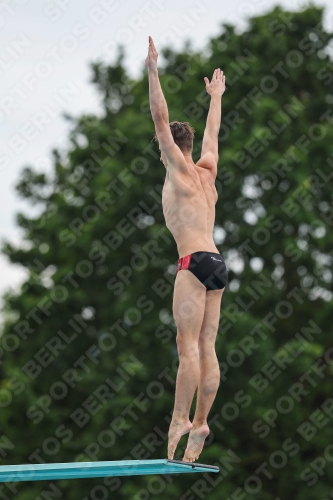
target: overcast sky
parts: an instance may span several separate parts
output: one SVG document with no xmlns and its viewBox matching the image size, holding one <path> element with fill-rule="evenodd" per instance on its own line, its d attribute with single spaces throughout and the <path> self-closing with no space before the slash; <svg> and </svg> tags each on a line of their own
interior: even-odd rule
<svg viewBox="0 0 333 500">
<path fill-rule="evenodd" d="M 168 44 L 180 49 L 189 37 L 195 48 L 203 48 L 210 38 L 220 32 L 222 22 L 231 23 L 244 30 L 247 17 L 267 12 L 277 5 L 293 10 L 298 10 L 308 3 L 297 0 L 217 0 L 5 0 L 0 2 L 0 77 L 1 81 L 0 102 L 0 193 L 0 241 L 5 238 L 15 242 L 20 241 L 21 234 L 15 223 L 15 214 L 20 211 L 33 213 L 33 209 L 17 197 L 14 187 L 24 166 L 30 165 L 40 170 L 51 170 L 50 153 L 52 147 L 65 145 L 68 125 L 62 117 L 63 111 L 76 116 L 86 111 L 99 112 L 98 97 L 90 81 L 89 62 L 99 59 L 113 63 L 116 46 L 120 43 L 126 47 L 126 62 L 129 72 L 135 76 L 141 73 L 147 51 L 147 39 L 149 34 L 153 37 L 158 50 Z M 26 275 L 21 268 L 9 264 L 5 256 L 0 256 L 0 298 L 6 288 L 17 286 Z M 325 27 L 333 31 L 333 9 L 331 0 L 321 0 L 313 4 L 326 7 Z M 217 61 L 222 69 L 224 61 Z"/>
</svg>

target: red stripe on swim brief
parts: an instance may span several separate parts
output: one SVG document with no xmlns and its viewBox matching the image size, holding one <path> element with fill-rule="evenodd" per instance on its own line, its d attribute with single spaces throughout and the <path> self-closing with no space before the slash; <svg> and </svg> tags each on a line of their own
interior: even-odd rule
<svg viewBox="0 0 333 500">
<path fill-rule="evenodd" d="M 189 254 L 189 255 L 183 257 L 178 260 L 178 263 L 177 272 L 182 269 L 183 269 L 187 270 L 189 267 L 192 255 L 193 254 Z"/>
</svg>

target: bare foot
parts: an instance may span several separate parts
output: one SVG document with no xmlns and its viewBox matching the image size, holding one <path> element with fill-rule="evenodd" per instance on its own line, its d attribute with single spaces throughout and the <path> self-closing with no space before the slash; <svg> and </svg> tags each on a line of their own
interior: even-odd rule
<svg viewBox="0 0 333 500">
<path fill-rule="evenodd" d="M 189 421 L 184 421 L 177 423 L 171 422 L 168 434 L 168 459 L 173 459 L 176 448 L 178 443 L 183 435 L 189 432 L 192 428 L 192 423 L 188 420 Z"/>
<path fill-rule="evenodd" d="M 210 430 L 207 424 L 204 424 L 200 426 L 193 428 L 190 433 L 186 450 L 183 459 L 183 461 L 189 462 L 193 462 L 197 460 L 199 456 L 202 451 L 206 437 L 209 435 Z"/>
</svg>

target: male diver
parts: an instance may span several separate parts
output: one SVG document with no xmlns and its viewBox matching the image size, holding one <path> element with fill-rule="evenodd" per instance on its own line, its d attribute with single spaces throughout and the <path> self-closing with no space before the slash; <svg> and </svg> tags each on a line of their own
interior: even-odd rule
<svg viewBox="0 0 333 500">
<path fill-rule="evenodd" d="M 162 194 L 162 202 L 166 225 L 175 239 L 179 255 L 173 298 L 173 313 L 177 331 L 176 341 L 179 358 L 179 366 L 176 380 L 175 403 L 168 435 L 168 458 L 173 459 L 176 448 L 181 436 L 189 432 L 189 437 L 183 461 L 192 462 L 197 460 L 203 448 L 205 440 L 209 433 L 207 418 L 220 384 L 220 371 L 215 349 L 215 343 L 220 317 L 221 300 L 228 279 L 226 265 L 213 240 L 213 233 L 215 217 L 215 206 L 218 196 L 215 186 L 218 158 L 218 137 L 221 120 L 221 106 L 222 96 L 225 90 L 225 77 L 219 68 L 214 71 L 211 81 L 205 76 L 206 90 L 211 97 L 209 110 L 202 144 L 201 159 L 195 164 L 192 157 L 194 130 L 187 122 L 169 122 L 168 108 L 160 85 L 157 67 L 158 54 L 150 36 L 146 65 L 148 69 L 150 107 L 161 154 L 161 159 L 166 169 L 166 176 Z M 190 407 L 197 388 L 196 410 L 192 423 L 189 418 Z"/>
</svg>

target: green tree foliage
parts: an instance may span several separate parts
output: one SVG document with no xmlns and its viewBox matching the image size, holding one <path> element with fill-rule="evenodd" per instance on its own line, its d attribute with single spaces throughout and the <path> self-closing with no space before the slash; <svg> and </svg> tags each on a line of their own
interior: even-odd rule
<svg viewBox="0 0 333 500">
<path fill-rule="evenodd" d="M 209 101 L 202 80 L 220 66 L 227 76 L 227 90 L 223 98 L 223 121 L 220 133 L 220 158 L 216 185 L 220 196 L 217 204 L 215 240 L 229 267 L 229 284 L 223 300 L 217 346 L 221 369 L 221 385 L 210 416 L 211 434 L 200 460 L 221 465 L 220 476 L 142 477 L 4 485 L 0 497 L 26 500 L 31 498 L 102 499 L 193 498 L 320 499 L 329 497 L 332 486 L 332 375 L 332 329 L 330 321 L 332 302 L 332 201 L 333 81 L 329 45 L 332 36 L 322 28 L 323 10 L 313 7 L 293 14 L 277 8 L 268 14 L 251 19 L 247 28 L 241 35 L 229 24 L 198 54 L 188 46 L 181 52 L 159 48 L 165 62 L 160 67 L 161 81 L 169 107 L 170 120 L 189 121 L 196 129 L 194 159 L 198 159 Z M 40 207 L 40 215 L 34 218 L 19 214 L 16 221 L 25 233 L 25 243 L 19 247 L 4 242 L 3 252 L 30 272 L 18 295 L 6 294 L 0 354 L 1 464 L 22 463 L 157 458 L 166 457 L 166 438 L 174 397 L 175 379 L 178 360 L 172 318 L 172 293 L 177 257 L 176 246 L 164 225 L 161 196 L 165 173 L 152 138 L 154 131 L 149 109 L 147 75 L 133 81 L 127 74 L 122 52 L 113 66 L 93 65 L 93 82 L 98 87 L 104 108 L 103 117 L 87 115 L 73 121 L 67 152 L 53 151 L 54 170 L 50 176 L 25 167 L 17 186 L 19 196 Z M 180 458 L 187 440 L 183 437 L 176 458 Z"/>
</svg>

